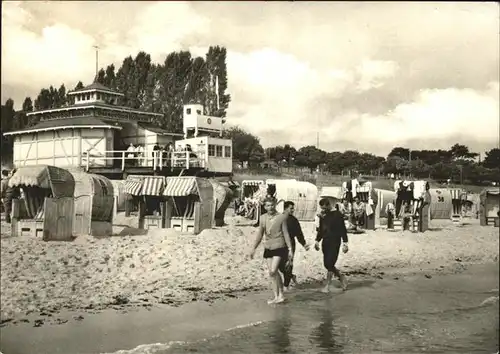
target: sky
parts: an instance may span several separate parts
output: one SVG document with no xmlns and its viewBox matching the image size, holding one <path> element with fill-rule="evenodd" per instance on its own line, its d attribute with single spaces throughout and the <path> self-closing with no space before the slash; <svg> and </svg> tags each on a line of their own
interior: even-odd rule
<svg viewBox="0 0 500 354">
<path fill-rule="evenodd" d="M 3 1 L 2 6 L 2 55 L 1 95 L 2 103 L 11 96 L 18 109 L 27 95 L 35 98 L 41 88 L 64 83 L 70 89 L 80 80 L 89 84 L 95 73 L 95 54 L 93 45 L 100 45 L 100 67 L 113 63 L 118 67 L 126 56 L 146 51 L 155 62 L 163 62 L 167 53 L 178 50 L 190 50 L 193 55 L 204 56 L 210 44 L 227 47 L 228 91 L 232 97 L 227 114 L 228 124 L 238 125 L 259 137 L 264 147 L 287 144 L 295 146 L 316 145 L 319 133 L 319 147 L 330 152 L 351 149 L 385 155 L 395 146 L 405 146 L 414 149 L 445 149 L 458 142 L 468 145 L 473 151 L 482 152 L 499 145 L 499 14 L 499 5 L 495 3 L 440 2 L 282 2 L 53 2 L 45 1 L 21 2 Z"/>
</svg>

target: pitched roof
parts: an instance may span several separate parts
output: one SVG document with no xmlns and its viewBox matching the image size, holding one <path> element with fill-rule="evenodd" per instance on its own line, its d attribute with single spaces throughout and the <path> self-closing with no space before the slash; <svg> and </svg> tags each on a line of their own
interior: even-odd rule
<svg viewBox="0 0 500 354">
<path fill-rule="evenodd" d="M 87 116 L 86 117 L 82 116 L 83 117 L 77 117 L 57 119 L 48 120 L 40 122 L 34 126 L 21 130 L 4 133 L 4 135 L 12 135 L 45 130 L 55 130 L 67 128 L 72 127 L 115 127 L 118 129 L 122 128 L 115 124 L 104 120 L 97 117 Z"/>
<path fill-rule="evenodd" d="M 88 85 L 83 88 L 75 90 L 70 92 L 70 94 L 72 94 L 80 92 L 93 91 L 97 91 L 109 93 L 117 95 L 124 95 L 102 84 L 97 82 L 93 82 L 92 84 Z"/>
<path fill-rule="evenodd" d="M 182 136 L 184 135 L 180 133 L 173 133 L 169 131 L 159 127 L 153 124 L 144 123 L 142 122 L 138 122 L 138 125 L 142 128 L 152 132 L 155 133 L 162 135 Z"/>
</svg>

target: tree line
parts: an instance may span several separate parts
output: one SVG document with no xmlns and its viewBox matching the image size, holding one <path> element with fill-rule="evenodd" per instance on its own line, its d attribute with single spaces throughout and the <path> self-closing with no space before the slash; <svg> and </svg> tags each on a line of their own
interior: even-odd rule
<svg viewBox="0 0 500 354">
<path fill-rule="evenodd" d="M 494 148 L 487 152 L 483 160 L 479 162 L 479 154 L 470 151 L 467 146 L 460 144 L 455 144 L 447 150 L 413 150 L 403 147 L 394 147 L 387 157 L 378 156 L 368 153 L 363 153 L 353 150 L 328 152 L 311 145 L 302 147 L 298 149 L 290 145 L 270 147 L 265 149 L 261 146 L 259 138 L 238 127 L 232 127 L 226 131 L 226 136 L 233 138 L 234 154 L 234 159 L 241 163 L 247 161 L 254 166 L 265 160 L 271 160 L 279 166 L 289 167 L 294 166 L 307 168 L 311 171 L 318 170 L 335 174 L 344 174 L 354 171 L 367 175 L 385 175 L 390 174 L 420 178 L 430 178 L 443 181 L 450 179 L 455 183 L 486 184 L 500 181 L 500 149 Z"/>
</svg>

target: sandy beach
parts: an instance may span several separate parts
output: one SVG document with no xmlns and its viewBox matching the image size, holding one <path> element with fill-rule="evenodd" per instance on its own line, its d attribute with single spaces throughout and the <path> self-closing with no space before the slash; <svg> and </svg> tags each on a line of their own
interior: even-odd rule
<svg viewBox="0 0 500 354">
<path fill-rule="evenodd" d="M 124 223 L 132 225 L 133 221 L 120 216 L 115 236 L 103 238 L 81 237 L 72 242 L 44 242 L 39 239 L 10 237 L 8 225 L 2 223 L 1 256 L 1 313 L 3 326 L 26 321 L 27 317 L 38 316 L 45 319 L 37 324 L 50 324 L 54 314 L 64 311 L 94 312 L 108 308 L 122 310 L 128 307 L 166 305 L 176 306 L 195 301 L 209 301 L 238 296 L 244 292 L 261 290 L 268 285 L 260 248 L 254 260 L 246 260 L 245 255 L 257 229 L 250 226 L 245 219 L 227 217 L 228 226 L 206 231 L 196 236 L 180 234 L 172 230 L 159 230 L 140 235 L 133 229 L 124 228 Z M 479 226 L 477 220 L 471 220 L 464 226 L 433 224 L 433 230 L 421 234 L 415 233 L 390 232 L 383 229 L 350 236 L 350 252 L 340 258 L 339 265 L 352 277 L 365 274 L 374 275 L 390 272 L 432 272 L 453 264 L 498 262 L 499 249 L 498 228 Z M 300 282 L 317 282 L 324 278 L 321 253 L 298 248 L 295 263 L 295 270 Z M 314 242 L 313 223 L 302 223 L 307 242 Z"/>
</svg>

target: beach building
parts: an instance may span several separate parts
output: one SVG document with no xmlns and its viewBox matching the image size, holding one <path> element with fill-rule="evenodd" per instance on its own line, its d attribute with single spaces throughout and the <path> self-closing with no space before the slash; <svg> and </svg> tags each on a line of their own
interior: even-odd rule
<svg viewBox="0 0 500 354">
<path fill-rule="evenodd" d="M 183 117 L 184 134 L 173 133 L 159 127 L 157 123 L 164 115 L 126 107 L 119 104 L 124 95 L 96 82 L 88 86 L 68 93 L 73 103 L 63 107 L 30 112 L 28 116 L 39 118 L 36 125 L 22 130 L 5 133 L 14 137 L 13 158 L 14 167 L 41 165 L 49 165 L 65 168 L 80 168 L 90 173 L 100 174 L 112 179 L 125 179 L 127 174 L 150 175 L 155 174 L 167 176 L 176 175 L 198 175 L 206 173 L 212 175 L 229 175 L 232 171 L 232 141 L 221 137 L 225 119 L 203 115 L 203 105 L 189 104 L 184 106 Z"/>
</svg>

